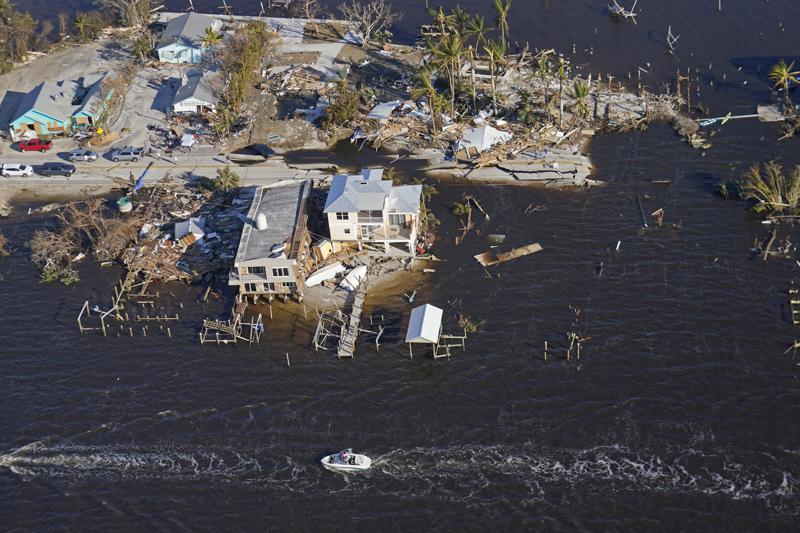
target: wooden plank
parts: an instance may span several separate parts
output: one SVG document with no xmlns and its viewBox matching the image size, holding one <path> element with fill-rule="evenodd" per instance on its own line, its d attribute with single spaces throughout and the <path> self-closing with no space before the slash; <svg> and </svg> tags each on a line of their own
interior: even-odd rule
<svg viewBox="0 0 800 533">
<path fill-rule="evenodd" d="M 473 256 L 482 266 L 492 266 L 512 260 L 544 250 L 539 243 L 533 243 L 528 245 L 513 249 L 508 252 L 502 253 L 498 253 L 495 251 L 489 251 Z"/>
</svg>

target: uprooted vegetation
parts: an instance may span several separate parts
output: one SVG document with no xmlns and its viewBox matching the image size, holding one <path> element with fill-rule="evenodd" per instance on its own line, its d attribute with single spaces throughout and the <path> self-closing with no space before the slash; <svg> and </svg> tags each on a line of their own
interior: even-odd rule
<svg viewBox="0 0 800 533">
<path fill-rule="evenodd" d="M 785 172 L 783 166 L 773 160 L 762 165 L 753 165 L 735 184 L 742 199 L 753 201 L 752 209 L 757 212 L 766 216 L 778 214 L 797 214 L 800 207 L 800 165 L 796 166 L 791 172 Z"/>
<path fill-rule="evenodd" d="M 79 281 L 79 277 L 76 263 L 85 252 L 90 251 L 99 261 L 108 261 L 120 256 L 128 244 L 135 239 L 141 221 L 136 219 L 136 214 L 123 218 L 109 215 L 102 199 L 88 198 L 81 201 L 68 204 L 57 212 L 55 224 L 49 228 L 37 230 L 29 243 L 31 254 L 30 259 L 41 268 L 41 281 L 46 283 L 58 281 L 66 285 L 70 285 Z"/>
<path fill-rule="evenodd" d="M 215 180 L 213 192 L 199 186 L 190 188 L 166 178 L 153 186 L 130 192 L 127 197 L 134 206 L 132 212 L 122 213 L 109 207 L 103 199 L 88 198 L 62 206 L 57 210 L 55 220 L 47 227 L 37 231 L 29 243 L 31 260 L 42 269 L 41 282 L 59 282 L 70 285 L 79 281 L 77 262 L 88 254 L 103 264 L 118 263 L 131 273 L 152 281 L 166 282 L 179 280 L 192 282 L 213 274 L 227 272 L 232 265 L 241 232 L 244 214 L 249 204 L 246 198 L 241 200 L 243 190 L 238 188 L 238 176 L 228 169 L 222 169 Z M 187 229 L 178 235 L 178 223 L 182 223 Z M 204 233 L 198 237 L 198 229 Z"/>
</svg>

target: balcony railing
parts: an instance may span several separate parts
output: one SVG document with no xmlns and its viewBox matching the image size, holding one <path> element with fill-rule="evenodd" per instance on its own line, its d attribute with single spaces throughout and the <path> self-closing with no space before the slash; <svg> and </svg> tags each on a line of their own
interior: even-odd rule
<svg viewBox="0 0 800 533">
<path fill-rule="evenodd" d="M 388 228 L 380 227 L 374 231 L 372 236 L 373 240 L 407 240 L 411 238 L 411 229 L 406 227 L 392 226 L 388 226 Z"/>
</svg>

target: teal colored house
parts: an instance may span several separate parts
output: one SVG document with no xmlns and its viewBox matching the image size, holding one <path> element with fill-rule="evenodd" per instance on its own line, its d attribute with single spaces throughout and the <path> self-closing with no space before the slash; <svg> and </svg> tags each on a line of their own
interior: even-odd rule
<svg viewBox="0 0 800 533">
<path fill-rule="evenodd" d="M 158 56 L 159 61 L 171 63 L 191 63 L 196 64 L 202 61 L 207 49 L 203 42 L 207 29 L 211 28 L 216 32 L 221 26 L 221 22 L 209 16 L 192 12 L 173 18 L 168 22 L 155 49 Z"/>
<path fill-rule="evenodd" d="M 85 77 L 77 81 L 65 80 L 58 82 L 46 82 L 39 85 L 22 98 L 9 123 L 9 129 L 13 137 L 17 138 L 33 136 L 66 134 L 73 130 L 82 126 L 91 126 L 100 119 L 106 108 L 107 99 L 102 97 L 102 82 L 108 73 L 105 74 Z"/>
</svg>

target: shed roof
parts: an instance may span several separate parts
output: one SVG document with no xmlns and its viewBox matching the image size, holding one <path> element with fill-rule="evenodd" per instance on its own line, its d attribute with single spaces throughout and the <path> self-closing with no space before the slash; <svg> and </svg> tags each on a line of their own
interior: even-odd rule
<svg viewBox="0 0 800 533">
<path fill-rule="evenodd" d="M 433 344 L 438 343 L 441 329 L 443 310 L 430 304 L 425 304 L 412 310 L 405 341 L 407 343 L 424 343 Z"/>
<path fill-rule="evenodd" d="M 186 100 L 192 98 L 208 104 L 216 105 L 219 99 L 215 96 L 210 79 L 210 72 L 197 70 L 188 71 L 186 81 L 178 90 L 173 100 L 173 105 L 177 105 Z"/>
<path fill-rule="evenodd" d="M 328 213 L 335 212 L 351 212 L 383 209 L 385 201 L 392 191 L 392 181 L 382 179 L 383 169 L 364 169 L 360 175 L 338 175 L 333 177 L 330 190 L 327 197 L 324 212 Z"/>
<path fill-rule="evenodd" d="M 215 20 L 209 16 L 193 12 L 189 12 L 174 18 L 169 21 L 166 26 L 160 37 L 158 47 L 162 47 L 177 43 L 195 47 L 201 46 L 206 29 L 215 25 Z"/>
</svg>

